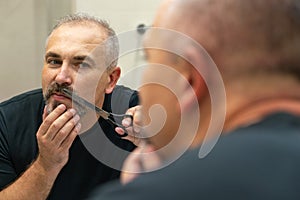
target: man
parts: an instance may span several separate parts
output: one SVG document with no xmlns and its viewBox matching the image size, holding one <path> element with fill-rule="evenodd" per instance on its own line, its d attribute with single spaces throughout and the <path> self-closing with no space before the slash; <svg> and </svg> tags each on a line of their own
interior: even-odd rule
<svg viewBox="0 0 300 200">
<path fill-rule="evenodd" d="M 124 186 L 109 185 L 106 189 L 94 193 L 94 199 L 212 199 L 299 199 L 300 158 L 299 153 L 300 131 L 300 56 L 300 5 L 298 0 L 223 0 L 175 0 L 164 2 L 155 18 L 154 26 L 162 29 L 151 29 L 145 40 L 145 53 L 149 64 L 143 78 L 145 84 L 141 89 L 140 93 L 144 116 L 145 135 L 147 139 L 146 149 L 138 149 L 128 159 L 124 168 L 128 173 L 123 176 Z M 218 76 L 213 71 L 214 66 L 203 50 L 195 45 L 195 41 L 205 49 L 214 61 L 222 77 L 227 99 L 215 99 L 212 95 L 214 90 L 222 93 L 222 84 L 215 88 Z M 226 104 L 226 112 L 222 135 L 212 150 L 204 153 L 202 147 L 213 143 L 220 134 L 212 128 L 223 125 L 222 116 L 225 112 L 221 108 L 217 116 L 212 112 L 215 107 L 222 108 L 222 104 Z M 177 160 L 178 156 L 184 151 L 190 140 L 192 144 L 190 150 Z M 154 171 L 148 174 L 142 174 L 133 180 L 131 173 Z M 159 159 L 162 166 L 154 166 L 149 157 L 154 157 L 156 163 Z M 154 125 L 164 118 L 162 127 Z M 215 138 L 206 134 L 206 132 L 214 134 Z M 146 151 L 149 156 L 144 160 Z M 185 34 L 185 38 L 177 35 Z M 155 171 L 158 167 L 166 167 Z M 217 118 L 214 124 L 209 124 Z"/>
<path fill-rule="evenodd" d="M 42 75 L 42 88 L 19 95 L 0 104 L 0 199 L 83 199 L 95 186 L 119 177 L 119 172 L 116 167 L 106 165 L 105 160 L 98 161 L 95 155 L 104 153 L 107 143 L 111 142 L 125 151 L 131 151 L 135 147 L 131 142 L 121 139 L 114 131 L 114 127 L 97 115 L 93 110 L 78 104 L 63 93 L 63 89 L 67 89 L 76 93 L 97 106 L 111 112 L 113 103 L 126 106 L 121 107 L 115 106 L 114 112 L 124 113 L 130 107 L 138 104 L 137 93 L 124 86 L 115 86 L 120 76 L 120 69 L 117 65 L 118 51 L 118 41 L 113 30 L 106 22 L 90 16 L 78 14 L 65 17 L 54 27 L 47 40 L 44 64 Z M 85 142 L 99 135 L 103 138 L 109 138 L 109 141 L 94 141 L 98 148 L 96 154 L 91 148 L 92 143 Z M 112 150 L 109 155 L 109 159 L 119 159 Z"/>
</svg>

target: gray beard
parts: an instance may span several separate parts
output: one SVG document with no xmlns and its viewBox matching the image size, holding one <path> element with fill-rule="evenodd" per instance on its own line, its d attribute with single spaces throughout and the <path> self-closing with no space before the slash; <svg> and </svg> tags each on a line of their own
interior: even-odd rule
<svg viewBox="0 0 300 200">
<path fill-rule="evenodd" d="M 89 108 L 87 108 L 75 103 L 76 102 L 73 102 L 74 108 L 77 112 L 77 114 L 81 117 L 82 117 L 87 113 L 87 109 Z M 51 104 L 48 100 L 46 100 L 47 110 L 47 115 L 49 114 L 54 110 L 56 110 L 54 109 L 62 103 L 55 101 Z"/>
</svg>

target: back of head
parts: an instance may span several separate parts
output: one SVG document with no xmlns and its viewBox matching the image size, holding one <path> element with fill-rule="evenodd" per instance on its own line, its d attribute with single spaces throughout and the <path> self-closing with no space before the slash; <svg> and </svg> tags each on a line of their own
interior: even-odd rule
<svg viewBox="0 0 300 200">
<path fill-rule="evenodd" d="M 165 0 L 154 21 L 155 26 L 160 27 L 182 33 L 195 40 L 206 50 L 216 65 L 222 77 L 224 85 L 216 85 L 216 78 L 212 70 L 207 70 L 213 65 L 207 65 L 200 51 L 191 48 L 191 44 L 175 38 L 164 36 L 156 37 L 153 33 L 151 42 L 160 42 L 159 38 L 172 47 L 172 49 L 180 49 L 180 55 L 188 55 L 194 63 L 185 64 L 175 59 L 174 64 L 189 81 L 197 95 L 198 104 L 193 104 L 194 108 L 201 107 L 201 122 L 195 143 L 201 143 L 206 131 L 213 119 L 217 119 L 215 127 L 222 121 L 222 113 L 215 117 L 212 110 L 220 107 L 219 112 L 226 106 L 226 112 L 224 130 L 228 131 L 241 125 L 247 124 L 251 121 L 256 121 L 270 112 L 274 112 L 274 108 L 266 110 L 260 107 L 250 108 L 252 116 L 245 114 L 243 120 L 236 120 L 235 116 L 240 119 L 242 110 L 244 114 L 245 106 L 252 105 L 260 100 L 281 97 L 299 97 L 298 91 L 300 87 L 300 0 L 294 0 L 169 0 Z M 226 98 L 213 98 L 211 90 L 220 94 L 226 93 Z M 180 112 L 188 115 L 195 112 L 192 108 Z M 187 100 L 186 92 L 182 89 L 180 94 Z M 184 66 L 188 70 L 181 70 Z M 280 109 L 290 110 L 285 107 Z M 198 68 L 194 71 L 192 68 Z"/>
<path fill-rule="evenodd" d="M 228 0 L 221 1 L 215 0 L 178 0 L 175 5 L 175 10 L 177 19 L 172 19 L 173 23 L 170 28 L 176 27 L 192 37 L 200 43 L 208 52 L 212 57 L 223 73 L 247 73 L 255 71 L 288 73 L 300 78 L 300 1 L 296 0 Z"/>
</svg>

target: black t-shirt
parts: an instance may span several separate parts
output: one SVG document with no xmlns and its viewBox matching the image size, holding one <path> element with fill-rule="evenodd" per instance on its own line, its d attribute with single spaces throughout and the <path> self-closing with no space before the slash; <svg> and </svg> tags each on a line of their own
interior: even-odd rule
<svg viewBox="0 0 300 200">
<path fill-rule="evenodd" d="M 300 199 L 300 131 L 300 118 L 286 113 L 277 113 L 266 118 L 262 121 L 253 125 L 239 129 L 221 137 L 211 152 L 204 158 L 200 159 L 198 155 L 199 149 L 187 152 L 179 159 L 167 167 L 157 171 L 142 175 L 132 182 L 124 186 L 117 183 L 111 183 L 98 189 L 92 194 L 90 199 L 121 200 L 137 200 L 170 199 L 189 200 L 193 199 L 214 200 L 226 199 L 231 200 L 265 200 Z"/>
<path fill-rule="evenodd" d="M 43 98 L 41 89 L 37 89 L 17 96 L 0 104 L 0 190 L 17 179 L 30 165 L 36 159 L 38 152 L 36 133 L 42 121 L 42 115 L 45 104 Z M 93 155 L 100 154 L 99 151 L 105 151 L 106 143 L 112 143 L 129 153 L 136 147 L 131 142 L 119 138 L 115 132 L 113 127 L 104 120 L 100 118 L 97 124 L 88 131 L 77 137 L 71 147 L 68 162 L 61 171 L 58 176 L 49 195 L 48 199 L 83 199 L 96 186 L 105 182 L 118 178 L 120 173 L 118 170 L 112 168 L 101 162 Z M 105 96 L 105 100 L 102 108 L 107 111 L 113 111 L 117 113 L 124 113 L 129 108 L 138 104 L 138 97 L 137 92 L 122 86 L 117 86 L 112 93 Z M 102 138 L 109 138 L 109 142 L 105 141 L 94 141 L 94 143 L 87 143 L 90 137 L 97 134 L 102 136 Z M 114 154 L 110 154 L 110 158 L 123 162 L 125 156 L 121 157 Z M 90 149 L 93 144 L 98 147 L 96 154 Z M 118 105 L 112 107 L 115 103 Z M 102 130 L 105 130 L 104 135 Z"/>
</svg>

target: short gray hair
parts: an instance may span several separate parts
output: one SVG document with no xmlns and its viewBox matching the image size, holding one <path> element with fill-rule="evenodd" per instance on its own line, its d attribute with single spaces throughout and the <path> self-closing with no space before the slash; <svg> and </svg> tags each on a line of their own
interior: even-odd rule
<svg viewBox="0 0 300 200">
<path fill-rule="evenodd" d="M 117 66 L 119 53 L 119 42 L 115 32 L 110 26 L 108 22 L 107 21 L 85 13 L 78 13 L 74 14 L 71 14 L 63 17 L 59 19 L 50 32 L 48 36 L 48 37 L 58 28 L 63 25 L 70 24 L 84 24 L 89 25 L 93 24 L 97 26 L 98 26 L 105 31 L 106 35 L 106 37 L 103 43 L 105 57 L 105 63 L 108 68 L 112 68 L 116 66 Z"/>
</svg>

